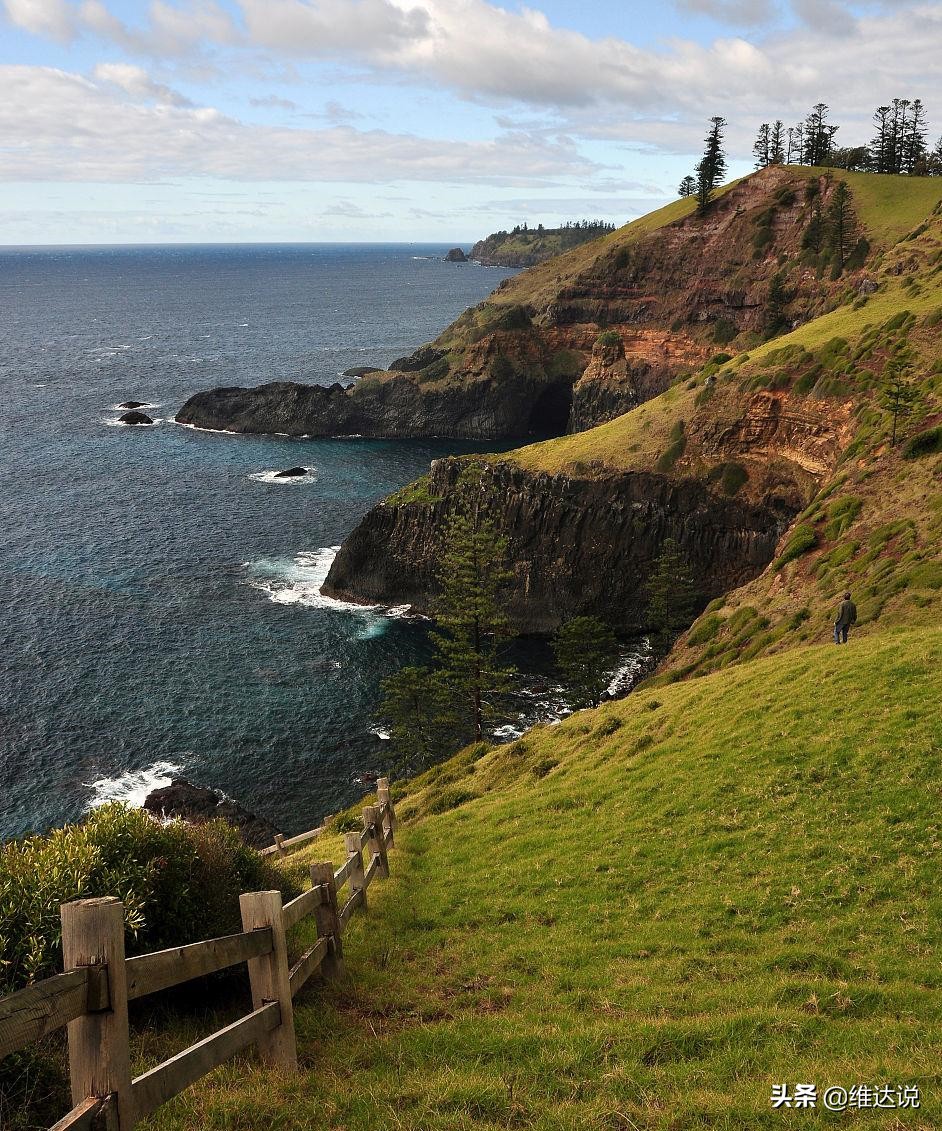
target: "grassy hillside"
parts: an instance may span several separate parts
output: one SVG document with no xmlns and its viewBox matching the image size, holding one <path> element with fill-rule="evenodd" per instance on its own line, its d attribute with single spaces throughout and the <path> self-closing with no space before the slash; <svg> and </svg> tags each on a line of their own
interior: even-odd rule
<svg viewBox="0 0 942 1131">
<path fill-rule="evenodd" d="M 300 1080 L 281 1080 L 247 1061 L 220 1071 L 147 1123 L 155 1131 L 317 1127 L 348 1131 L 507 1128 L 654 1131 L 832 1126 L 929 1130 L 942 1125 L 942 901 L 940 875 L 942 600 L 942 215 L 931 216 L 940 183 L 844 173 L 876 256 L 867 266 L 867 283 L 825 296 L 831 307 L 785 336 L 712 361 L 649 402 L 600 427 L 505 454 L 531 470 L 591 477 L 636 467 L 710 479 L 718 490 L 759 498 L 787 490 L 808 504 L 763 575 L 711 606 L 679 643 L 658 678 L 626 699 L 533 731 L 507 747 L 472 747 L 406 786 L 392 880 L 371 893 L 371 915 L 347 936 L 347 981 L 314 990 L 297 1011 L 304 1072 Z M 679 201 L 626 228 L 517 277 L 495 294 L 492 306 L 545 302 L 605 253 L 686 215 L 693 202 Z M 922 1109 L 850 1111 L 772 1110 L 772 1085 L 918 1085 Z M 895 450 L 877 393 L 888 363 L 903 360 L 922 397 Z M 833 601 L 848 584 L 858 598 L 862 623 L 846 649 L 827 643 Z M 298 876 L 319 845 L 290 865 Z"/>
<path fill-rule="evenodd" d="M 852 194 L 854 207 L 861 229 L 875 249 L 887 249 L 917 227 L 932 211 L 942 199 L 942 180 L 935 178 L 918 178 L 837 171 L 831 171 L 834 178 L 846 181 Z M 596 261 L 612 250 L 630 246 L 638 240 L 695 213 L 696 198 L 681 198 L 630 223 L 607 236 L 591 242 L 528 270 L 508 281 L 489 301 L 498 304 L 528 303 L 541 308 L 564 286 L 588 271 Z M 788 171 L 809 176 L 824 175 L 829 171 L 822 168 L 791 166 Z M 737 180 L 725 185 L 717 194 L 718 198 L 743 181 Z M 750 177 L 763 177 L 764 172 Z"/>
<path fill-rule="evenodd" d="M 378 889 L 370 917 L 346 941 L 348 983 L 315 993 L 298 1012 L 305 1076 L 285 1082 L 247 1064 L 221 1070 L 147 1124 L 162 1129 L 297 1127 L 442 1129 L 507 1127 L 665 1129 L 823 1126 L 931 1128 L 942 1123 L 942 1005 L 939 782 L 942 769 L 942 730 L 937 713 L 942 630 L 872 635 L 847 649 L 813 646 L 578 714 L 556 728 L 540 728 L 508 748 L 467 752 L 418 781 L 399 807 L 410 819 L 400 835 L 392 880 Z M 924 1094 L 922 1111 L 865 1111 L 837 1120 L 818 1111 L 773 1112 L 768 1098 L 775 1082 L 918 1084 Z"/>
</svg>

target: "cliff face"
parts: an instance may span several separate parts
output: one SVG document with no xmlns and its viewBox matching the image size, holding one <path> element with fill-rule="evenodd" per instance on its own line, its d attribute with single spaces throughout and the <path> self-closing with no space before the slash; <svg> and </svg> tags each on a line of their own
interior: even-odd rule
<svg viewBox="0 0 942 1131">
<path fill-rule="evenodd" d="M 219 388 L 192 396 L 175 417 L 179 423 L 208 429 L 247 433 L 279 433 L 290 436 L 439 437 L 477 439 L 555 435 L 564 431 L 569 418 L 573 377 L 555 372 L 541 337 L 530 329 L 491 332 L 467 347 L 461 381 L 453 379 L 442 351 L 426 347 L 396 362 L 397 370 L 367 374 L 351 386 L 326 387 L 281 381 L 252 388 Z"/>
<path fill-rule="evenodd" d="M 429 476 L 412 495 L 376 505 L 345 542 L 332 567 L 323 591 L 332 597 L 378 604 L 410 603 L 418 611 L 429 611 L 435 595 L 434 571 L 443 525 L 450 514 L 474 499 L 509 542 L 509 562 L 514 575 L 504 606 L 516 631 L 523 633 L 548 633 L 573 616 L 595 614 L 629 632 L 644 629 L 646 601 L 644 583 L 665 538 L 675 537 L 689 558 L 707 600 L 756 575 L 765 566 L 793 512 L 780 503 L 756 504 L 714 495 L 700 482 L 635 471 L 598 480 L 530 472 L 509 463 L 445 459 L 434 462 Z"/>
<path fill-rule="evenodd" d="M 767 169 L 721 194 L 705 215 L 676 213 L 676 205 L 626 228 L 586 244 L 503 283 L 491 299 L 461 316 L 440 338 L 344 390 L 278 382 L 251 389 L 217 389 L 191 397 L 176 419 L 210 429 L 295 435 L 433 436 L 490 439 L 571 432 L 590 428 L 665 390 L 680 376 L 696 371 L 721 347 L 745 332 L 761 336 L 810 317 L 838 288 L 829 275 L 801 263 L 809 225 L 828 207 L 835 187 L 826 177 L 809 177 L 806 170 Z M 621 338 L 621 356 L 593 352 L 600 334 Z"/>
</svg>

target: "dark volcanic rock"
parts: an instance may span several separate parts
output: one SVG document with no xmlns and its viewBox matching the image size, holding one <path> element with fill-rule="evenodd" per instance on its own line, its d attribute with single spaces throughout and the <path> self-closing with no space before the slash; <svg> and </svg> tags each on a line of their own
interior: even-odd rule
<svg viewBox="0 0 942 1131">
<path fill-rule="evenodd" d="M 143 808 L 156 816 L 168 818 L 178 818 L 190 823 L 199 824 L 215 819 L 222 819 L 237 829 L 245 843 L 256 848 L 263 848 L 271 845 L 278 830 L 272 823 L 264 818 L 252 813 L 215 790 L 195 785 L 184 779 L 176 779 L 168 786 L 152 791 L 145 800 Z"/>
<path fill-rule="evenodd" d="M 424 345 L 406 357 L 397 359 L 390 364 L 390 369 L 401 372 L 416 372 L 426 368 L 446 356 L 445 352 L 430 345 Z"/>
<path fill-rule="evenodd" d="M 280 471 L 275 474 L 275 478 L 295 478 L 304 476 L 308 474 L 308 469 L 304 467 L 299 466 Z"/>
<path fill-rule="evenodd" d="M 416 611 L 429 611 L 435 595 L 435 564 L 442 530 L 450 514 L 467 502 L 462 495 L 469 490 L 508 541 L 510 565 L 514 575 L 503 604 L 514 628 L 520 633 L 548 633 L 576 615 L 597 615 L 629 632 L 646 628 L 645 581 L 665 539 L 675 537 L 689 560 L 706 601 L 757 575 L 773 556 L 776 543 L 794 512 L 777 501 L 763 506 L 712 494 L 703 483 L 693 480 L 674 481 L 664 475 L 627 471 L 596 480 L 529 472 L 509 462 L 481 464 L 480 486 L 458 484 L 467 460 L 445 459 L 433 463 L 426 492 L 432 503 L 379 504 L 370 511 L 344 543 L 331 568 L 323 593 L 344 599 L 377 604 L 411 604 Z"/>
<path fill-rule="evenodd" d="M 342 372 L 344 377 L 359 378 L 377 372 L 382 372 L 380 368 L 369 366 L 363 366 L 359 367 L 353 367 Z"/>
<path fill-rule="evenodd" d="M 218 388 L 192 396 L 176 416 L 177 422 L 207 429 L 250 434 L 281 434 L 296 436 L 430 437 L 484 439 L 551 435 L 565 432 L 571 398 L 571 380 L 549 381 L 544 375 L 510 371 L 497 375 L 486 371 L 466 382 L 421 383 L 406 373 L 391 373 L 352 385 L 348 390 L 338 383 L 329 387 L 279 381 L 254 388 Z"/>
<path fill-rule="evenodd" d="M 127 410 L 140 408 L 145 406 L 146 402 L 142 402 L 133 400 L 129 400 L 118 405 L 118 408 Z"/>
<path fill-rule="evenodd" d="M 119 419 L 123 424 L 136 426 L 145 425 L 150 425 L 154 423 L 153 419 L 146 414 L 136 411 L 130 411 L 122 415 Z"/>
<path fill-rule="evenodd" d="M 457 247 L 450 250 L 449 251 L 444 258 L 448 262 L 468 262 L 468 257 L 460 247 Z"/>
</svg>

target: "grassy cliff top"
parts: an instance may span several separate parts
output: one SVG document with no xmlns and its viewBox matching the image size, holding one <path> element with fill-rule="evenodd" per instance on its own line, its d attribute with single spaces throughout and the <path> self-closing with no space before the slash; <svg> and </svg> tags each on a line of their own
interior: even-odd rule
<svg viewBox="0 0 942 1131">
<path fill-rule="evenodd" d="M 814 167 L 774 166 L 723 186 L 716 195 L 721 196 L 742 183 L 762 183 L 787 173 L 797 177 L 830 175 L 846 182 L 851 191 L 858 220 L 874 248 L 888 249 L 925 220 L 942 198 L 942 179 L 848 172 Z M 527 270 L 510 280 L 488 300 L 496 304 L 529 303 L 538 308 L 550 302 L 559 290 L 590 269 L 597 260 L 614 249 L 631 244 L 693 214 L 696 208 L 696 199 L 691 197 L 676 200 L 626 225 L 609 235 L 590 242 Z"/>
<path fill-rule="evenodd" d="M 874 635 L 845 649 L 815 645 L 584 712 L 495 750 L 471 749 L 416 781 L 398 807 L 407 818 L 392 858 L 393 879 L 370 890 L 371 914 L 344 938 L 349 981 L 302 998 L 296 1014 L 305 1075 L 291 1082 L 246 1062 L 222 1069 L 146 1124 L 169 1131 L 311 1126 L 359 1131 L 388 1127 L 426 1131 L 507 1127 L 676 1131 L 793 1126 L 791 1118 L 769 1108 L 773 1082 L 919 1084 L 924 1096 L 920 1112 L 854 1111 L 839 1121 L 847 1128 L 938 1127 L 942 1016 L 938 1007 L 942 910 L 938 881 L 942 740 L 937 713 L 942 630 Z M 802 1127 L 832 1126 L 834 1119 L 819 1110 L 800 1112 Z"/>
</svg>

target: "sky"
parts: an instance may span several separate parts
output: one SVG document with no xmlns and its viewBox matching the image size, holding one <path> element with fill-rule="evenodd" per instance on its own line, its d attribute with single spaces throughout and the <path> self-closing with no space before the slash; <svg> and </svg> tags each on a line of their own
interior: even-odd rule
<svg viewBox="0 0 942 1131">
<path fill-rule="evenodd" d="M 550 225 L 581 216 L 623 223 L 674 198 L 679 180 L 694 167 L 711 115 L 725 116 L 731 176 L 749 171 L 756 127 L 777 117 L 794 124 L 819 100 L 831 105 L 839 145 L 867 142 L 873 108 L 897 96 L 924 99 L 933 142 L 942 130 L 942 3 L 895 0 L 664 0 L 650 5 L 613 0 L 502 0 L 0 0 L 0 244 L 370 241 L 469 241 L 524 221 Z"/>
</svg>

